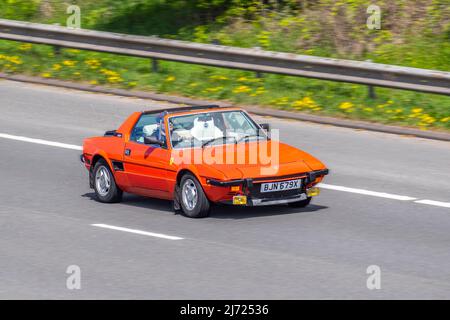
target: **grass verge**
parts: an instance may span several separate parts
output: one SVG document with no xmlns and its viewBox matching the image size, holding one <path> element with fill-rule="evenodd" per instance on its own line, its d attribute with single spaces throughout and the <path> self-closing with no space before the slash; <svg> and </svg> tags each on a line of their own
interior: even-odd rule
<svg viewBox="0 0 450 320">
<path fill-rule="evenodd" d="M 105 85 L 121 88 L 143 90 L 217 100 L 225 100 L 238 104 L 250 104 L 295 111 L 345 118 L 371 121 L 381 123 L 446 131 L 450 131 L 450 98 L 445 96 L 381 88 L 376 88 L 376 99 L 368 98 L 367 86 L 285 76 L 264 74 L 260 79 L 250 72 L 161 61 L 158 72 L 151 72 L 151 61 L 147 59 L 68 49 L 63 49 L 60 54 L 56 54 L 51 46 L 37 45 L 0 40 L 0 71 L 8 73 L 17 73 L 43 77 Z"/>
</svg>

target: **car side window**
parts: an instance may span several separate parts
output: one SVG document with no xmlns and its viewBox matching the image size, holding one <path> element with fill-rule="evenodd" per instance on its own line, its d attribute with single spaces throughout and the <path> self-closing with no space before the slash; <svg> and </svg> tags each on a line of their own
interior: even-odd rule
<svg viewBox="0 0 450 320">
<path fill-rule="evenodd" d="M 241 112 L 229 112 L 223 114 L 225 122 L 227 129 L 236 132 L 251 134 L 252 134 L 256 131 L 250 123 L 250 120 Z M 238 128 L 239 129 L 234 129 L 234 128 Z"/>
<path fill-rule="evenodd" d="M 163 118 L 161 118 L 159 114 L 143 114 L 138 121 L 133 129 L 131 133 L 130 140 L 139 143 L 144 143 L 144 137 L 153 137 L 163 141 L 165 146 L 166 142 L 166 138 Z"/>
</svg>

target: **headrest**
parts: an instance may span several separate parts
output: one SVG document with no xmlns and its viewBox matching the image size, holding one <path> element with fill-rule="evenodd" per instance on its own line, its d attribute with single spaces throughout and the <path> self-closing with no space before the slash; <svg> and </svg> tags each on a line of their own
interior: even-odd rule
<svg viewBox="0 0 450 320">
<path fill-rule="evenodd" d="M 145 136 L 150 136 L 154 134 L 157 129 L 159 125 L 157 124 L 151 124 L 143 127 L 143 132 Z"/>
</svg>

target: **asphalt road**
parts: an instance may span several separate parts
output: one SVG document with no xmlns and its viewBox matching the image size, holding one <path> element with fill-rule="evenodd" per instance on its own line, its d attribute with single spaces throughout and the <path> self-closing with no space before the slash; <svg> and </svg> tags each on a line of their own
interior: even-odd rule
<svg viewBox="0 0 450 320">
<path fill-rule="evenodd" d="M 450 299 L 450 207 L 450 143 L 284 120 L 256 118 L 281 130 L 281 140 L 312 153 L 328 165 L 332 172 L 324 182 L 328 185 L 310 207 L 303 209 L 290 209 L 286 207 L 239 208 L 217 207 L 209 218 L 195 220 L 173 214 L 170 202 L 128 195 L 120 204 L 102 204 L 93 200 L 93 193 L 88 184 L 87 172 L 79 161 L 79 151 L 60 147 L 9 139 L 5 134 L 82 146 L 83 137 L 102 134 L 105 130 L 114 129 L 133 111 L 161 107 L 163 103 L 80 92 L 6 81 L 0 82 L 0 298 L 41 299 L 133 298 L 140 299 L 401 299 Z M 81 268 L 81 290 L 70 290 L 66 288 L 67 267 L 75 264 Z M 366 285 L 369 265 L 378 265 L 381 271 L 381 289 L 369 290 Z M 181 237 L 175 240 L 96 227 L 93 223 Z"/>
</svg>

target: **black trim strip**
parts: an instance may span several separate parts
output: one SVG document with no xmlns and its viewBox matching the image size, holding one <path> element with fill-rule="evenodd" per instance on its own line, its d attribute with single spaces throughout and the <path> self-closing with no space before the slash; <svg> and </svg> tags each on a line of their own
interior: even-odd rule
<svg viewBox="0 0 450 320">
<path fill-rule="evenodd" d="M 226 187 L 227 186 L 233 186 L 240 185 L 246 183 L 247 180 L 243 179 L 227 181 L 223 181 L 211 179 L 207 179 L 207 183 L 214 186 Z"/>
<path fill-rule="evenodd" d="M 199 110 L 217 108 L 222 108 L 218 105 L 205 105 L 201 106 L 190 106 L 173 108 L 161 109 L 152 110 L 144 111 L 143 114 L 154 114 L 161 113 L 163 112 L 168 114 L 176 112 Z"/>
<path fill-rule="evenodd" d="M 318 170 L 309 172 L 307 173 L 308 177 L 308 182 L 306 183 L 310 183 L 316 180 L 316 178 L 320 176 L 327 175 L 329 174 L 329 169 L 321 169 L 323 170 Z"/>
<path fill-rule="evenodd" d="M 114 171 L 124 171 L 124 169 L 123 162 L 117 161 L 112 160 L 112 164 Z"/>
<path fill-rule="evenodd" d="M 252 179 L 251 178 L 245 179 L 240 179 L 227 181 L 223 181 L 212 179 L 207 179 L 206 182 L 211 185 L 216 186 L 225 187 L 230 186 L 243 185 L 248 187 L 252 187 L 254 183 L 258 183 L 258 181 L 274 180 L 278 179 L 282 179 L 291 177 L 293 178 L 305 175 L 307 176 L 307 183 L 313 182 L 318 176 L 328 175 L 330 169 L 323 169 L 304 173 L 274 177 L 268 177 Z"/>
<path fill-rule="evenodd" d="M 123 161 L 122 163 L 126 164 L 130 164 L 140 166 L 151 168 L 153 168 L 157 169 L 164 170 L 171 172 L 177 172 L 176 170 L 154 166 L 138 163 L 133 162 L 129 161 Z"/>
<path fill-rule="evenodd" d="M 122 133 L 119 133 L 115 130 L 109 130 L 111 131 L 106 131 L 104 134 L 105 137 L 112 136 L 118 137 L 120 138 L 122 137 Z"/>
<path fill-rule="evenodd" d="M 294 174 L 288 175 L 278 176 L 262 177 L 253 179 L 254 184 L 255 183 L 258 183 L 263 181 L 274 180 L 282 179 L 295 178 L 304 178 L 306 175 L 306 173 L 296 173 L 298 174 Z"/>
</svg>

